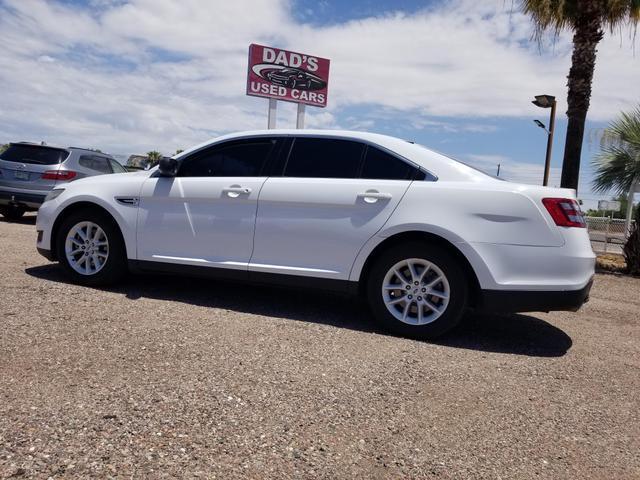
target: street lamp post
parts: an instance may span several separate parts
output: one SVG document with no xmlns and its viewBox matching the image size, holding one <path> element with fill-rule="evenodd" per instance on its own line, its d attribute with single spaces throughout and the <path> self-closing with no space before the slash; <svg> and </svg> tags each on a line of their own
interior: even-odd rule
<svg viewBox="0 0 640 480">
<path fill-rule="evenodd" d="M 549 123 L 549 129 L 547 130 L 542 122 L 536 120 L 535 123 L 546 131 L 548 135 L 543 182 L 543 186 L 547 186 L 549 177 L 551 156 L 555 124 L 556 102 L 555 97 L 550 95 L 537 95 L 532 103 L 541 108 L 551 108 Z"/>
</svg>

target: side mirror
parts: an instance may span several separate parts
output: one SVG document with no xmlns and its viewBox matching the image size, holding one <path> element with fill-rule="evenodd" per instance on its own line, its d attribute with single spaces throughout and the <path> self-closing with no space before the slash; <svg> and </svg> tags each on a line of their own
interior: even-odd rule
<svg viewBox="0 0 640 480">
<path fill-rule="evenodd" d="M 159 161 L 159 166 L 158 170 L 161 176 L 166 177 L 175 177 L 177 173 L 178 167 L 178 163 L 176 159 L 169 157 L 162 157 Z"/>
</svg>

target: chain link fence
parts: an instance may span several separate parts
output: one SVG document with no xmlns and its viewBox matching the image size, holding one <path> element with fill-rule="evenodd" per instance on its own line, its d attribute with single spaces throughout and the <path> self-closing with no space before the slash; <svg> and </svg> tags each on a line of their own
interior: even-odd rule
<svg viewBox="0 0 640 480">
<path fill-rule="evenodd" d="M 590 238 L 593 250 L 598 253 L 616 253 L 621 254 L 623 246 L 626 242 L 625 219 L 617 219 L 606 217 L 585 217 Z"/>
</svg>

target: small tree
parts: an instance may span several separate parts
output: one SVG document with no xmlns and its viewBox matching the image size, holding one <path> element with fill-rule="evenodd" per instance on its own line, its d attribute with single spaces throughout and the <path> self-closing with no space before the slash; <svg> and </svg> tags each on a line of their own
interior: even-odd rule
<svg viewBox="0 0 640 480">
<path fill-rule="evenodd" d="M 0 153 L 4 152 L 9 146 L 9 144 L 4 144 L 0 145 Z"/>
<path fill-rule="evenodd" d="M 632 228 L 631 233 L 624 246 L 623 251 L 627 267 L 627 272 L 632 275 L 640 275 L 640 208 L 636 209 L 635 224 Z"/>
<path fill-rule="evenodd" d="M 160 159 L 162 158 L 162 154 L 160 152 L 156 151 L 151 151 L 147 152 L 147 168 L 150 168 L 158 164 Z"/>
<path fill-rule="evenodd" d="M 591 185 L 595 192 L 605 192 L 613 189 L 618 195 L 627 197 L 626 208 L 626 222 L 625 231 L 629 231 L 630 221 L 632 213 L 634 194 L 640 184 L 640 106 L 629 112 L 622 112 L 618 118 L 611 122 L 601 135 L 601 151 L 594 159 L 592 163 L 595 175 Z"/>
</svg>

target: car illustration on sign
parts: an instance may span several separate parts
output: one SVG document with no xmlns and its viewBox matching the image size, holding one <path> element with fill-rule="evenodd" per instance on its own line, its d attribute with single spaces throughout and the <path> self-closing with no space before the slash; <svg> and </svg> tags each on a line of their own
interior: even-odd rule
<svg viewBox="0 0 640 480">
<path fill-rule="evenodd" d="M 286 67 L 279 69 L 272 69 L 264 73 L 264 78 L 268 79 L 270 82 L 278 85 L 282 85 L 286 87 L 307 90 L 318 90 L 326 87 L 326 83 L 320 78 L 304 70 L 295 68 Z"/>
</svg>

